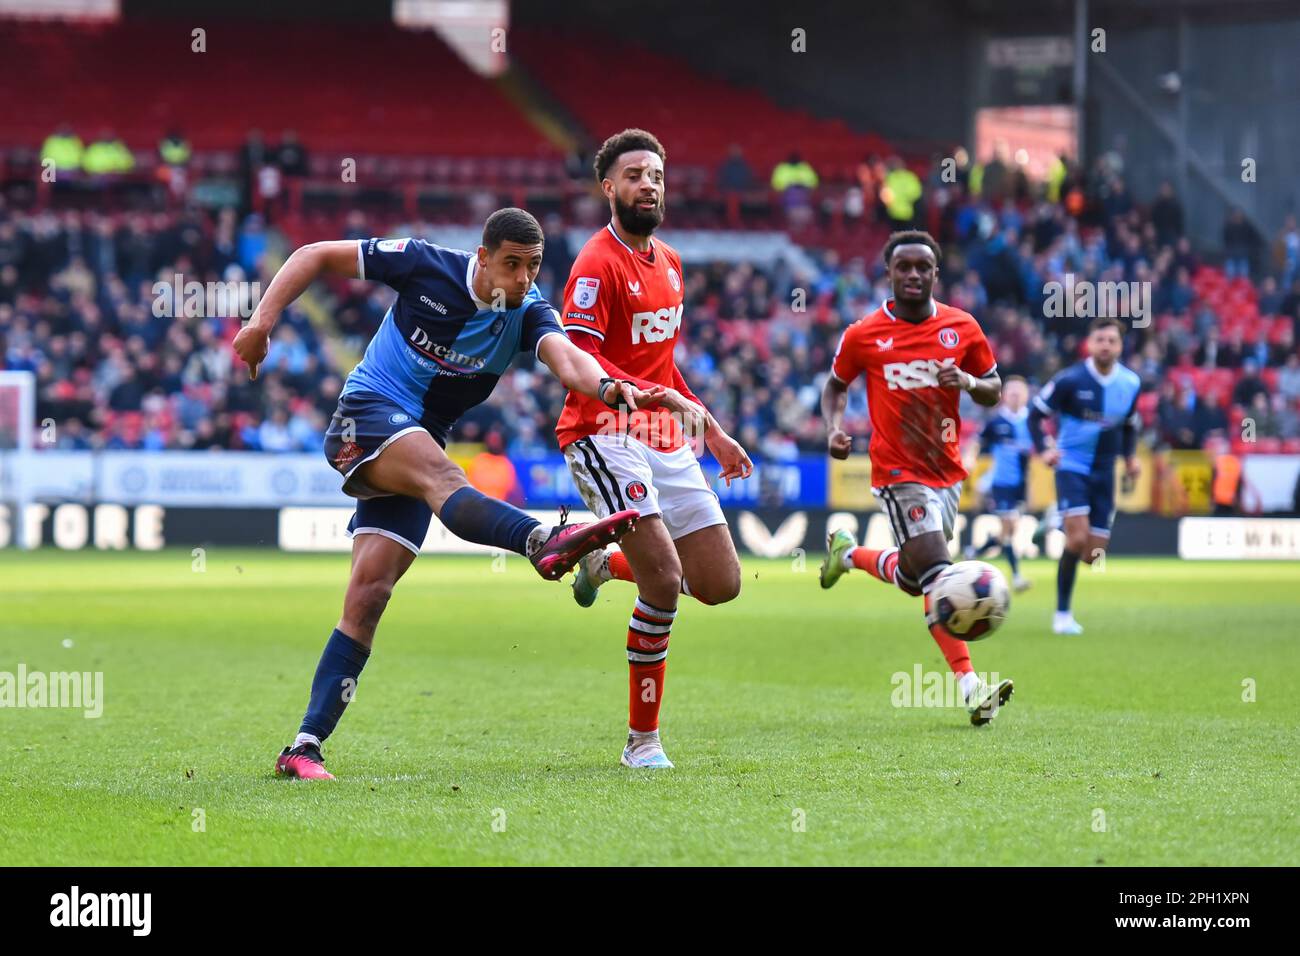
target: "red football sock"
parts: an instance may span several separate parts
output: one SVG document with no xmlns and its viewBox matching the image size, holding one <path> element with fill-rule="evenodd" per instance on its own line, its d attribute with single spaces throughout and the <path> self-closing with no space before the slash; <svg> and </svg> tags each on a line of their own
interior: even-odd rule
<svg viewBox="0 0 1300 956">
<path fill-rule="evenodd" d="M 629 666 L 629 729 L 643 733 L 657 730 L 666 672 L 666 659 L 672 623 L 677 611 L 658 608 L 638 598 L 629 625 L 627 647 Z"/>
<path fill-rule="evenodd" d="M 645 733 L 657 730 L 659 725 L 658 719 L 664 687 L 664 681 L 666 673 L 666 659 L 655 664 L 631 664 L 629 670 L 629 728 L 639 733 Z"/>
<path fill-rule="evenodd" d="M 614 551 L 609 554 L 608 563 L 609 572 L 614 579 L 632 582 L 636 582 L 625 554 L 621 551 Z"/>
<path fill-rule="evenodd" d="M 911 583 L 905 582 L 899 568 L 901 553 L 897 547 L 875 550 L 859 546 L 851 550 L 851 559 L 855 568 L 866 571 L 874 577 L 888 584 L 894 585 L 910 596 L 919 596 L 920 592 Z"/>
<path fill-rule="evenodd" d="M 962 674 L 973 670 L 967 643 L 952 636 L 939 623 L 929 623 L 929 630 L 955 675 L 959 678 Z M 928 622 L 931 598 L 927 593 L 924 597 L 924 608 Z"/>
<path fill-rule="evenodd" d="M 859 546 L 852 550 L 851 558 L 855 568 L 866 571 L 874 577 L 887 583 L 895 584 L 895 574 L 899 561 L 899 548 L 891 548 L 874 550 Z"/>
</svg>

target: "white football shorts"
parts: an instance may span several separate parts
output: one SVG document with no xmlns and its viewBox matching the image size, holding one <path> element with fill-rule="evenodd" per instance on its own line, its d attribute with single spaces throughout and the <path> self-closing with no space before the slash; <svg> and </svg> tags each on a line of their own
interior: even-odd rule
<svg viewBox="0 0 1300 956">
<path fill-rule="evenodd" d="M 574 441 L 565 447 L 564 453 L 576 486 L 587 507 L 600 518 L 621 510 L 634 509 L 644 516 L 660 515 L 673 540 L 706 527 L 726 523 L 716 492 L 709 485 L 689 444 L 671 453 L 652 449 L 636 439 L 620 435 L 593 435 Z"/>
<path fill-rule="evenodd" d="M 885 513 L 889 517 L 896 543 L 900 547 L 909 539 L 925 533 L 941 531 L 947 541 L 952 538 L 962 485 L 961 481 L 946 487 L 932 487 L 916 482 L 903 482 L 881 487 L 873 487 L 872 491 L 879 500 Z"/>
</svg>

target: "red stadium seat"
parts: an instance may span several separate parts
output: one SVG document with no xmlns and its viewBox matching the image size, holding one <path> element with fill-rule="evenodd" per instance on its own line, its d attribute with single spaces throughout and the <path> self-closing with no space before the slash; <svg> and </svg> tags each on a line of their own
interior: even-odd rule
<svg viewBox="0 0 1300 956">
<path fill-rule="evenodd" d="M 490 81 L 476 74 L 431 31 L 408 32 L 385 22 L 295 21 L 290 43 L 282 32 L 237 19 L 216 19 L 205 25 L 210 52 L 199 70 L 190 51 L 189 29 L 173 21 L 127 19 L 109 24 L 6 22 L 5 70 L 0 82 L 0 112 L 9 118 L 0 131 L 0 146 L 37 145 L 61 122 L 68 121 L 86 139 L 111 126 L 130 148 L 150 152 L 173 124 L 183 128 L 196 151 L 239 149 L 251 128 L 260 128 L 267 143 L 276 145 L 283 130 L 294 129 L 311 156 L 317 153 L 355 157 L 358 153 L 480 155 L 486 152 L 561 160 L 561 154 Z M 313 175 L 337 176 L 338 166 L 312 161 Z M 429 95 L 434 90 L 453 90 L 455 95 Z"/>
<path fill-rule="evenodd" d="M 850 181 L 857 164 L 869 153 L 888 155 L 893 149 L 879 137 L 856 133 L 839 120 L 823 120 L 798 111 L 782 108 L 761 93 L 736 86 L 699 71 L 685 61 L 606 36 L 584 37 L 570 31 L 518 29 L 512 32 L 512 50 L 579 119 L 596 142 L 626 126 L 640 126 L 653 130 L 667 144 L 675 169 L 686 163 L 713 170 L 724 160 L 732 143 L 741 145 L 758 180 L 765 183 L 775 165 L 796 147 L 818 172 L 823 182 Z M 649 75 L 655 78 L 655 97 L 633 101 L 609 95 L 611 89 L 637 89 Z M 585 55 L 567 59 L 563 70 L 551 70 L 556 51 L 578 43 Z"/>
</svg>

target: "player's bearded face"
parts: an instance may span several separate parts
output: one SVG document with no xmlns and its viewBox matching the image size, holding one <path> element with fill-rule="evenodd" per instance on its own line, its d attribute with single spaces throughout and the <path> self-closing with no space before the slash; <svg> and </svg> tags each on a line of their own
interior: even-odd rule
<svg viewBox="0 0 1300 956">
<path fill-rule="evenodd" d="M 1122 340 L 1117 330 L 1112 327 L 1103 327 L 1093 332 L 1088 338 L 1089 353 L 1097 365 L 1103 368 L 1107 368 L 1116 361 L 1122 348 Z"/>
<path fill-rule="evenodd" d="M 616 193 L 614 197 L 614 209 L 620 224 L 625 231 L 633 235 L 650 235 L 661 225 L 664 218 L 664 205 L 662 193 L 655 196 L 641 196 L 638 190 L 631 190 L 627 201 Z M 653 201 L 653 206 L 645 206 L 648 201 Z"/>
<path fill-rule="evenodd" d="M 612 201 L 614 213 L 623 230 L 631 235 L 647 236 L 660 226 L 664 218 L 664 173 L 662 161 L 657 155 L 648 151 L 636 151 L 621 156 L 606 182 L 613 187 L 606 192 Z"/>
</svg>

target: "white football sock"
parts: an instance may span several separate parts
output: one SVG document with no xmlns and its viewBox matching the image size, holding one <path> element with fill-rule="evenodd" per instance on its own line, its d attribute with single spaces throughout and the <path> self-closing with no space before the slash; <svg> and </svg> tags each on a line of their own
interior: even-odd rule
<svg viewBox="0 0 1300 956">
<path fill-rule="evenodd" d="M 293 746 L 295 748 L 304 744 L 311 744 L 319 750 L 321 749 L 321 741 L 314 735 L 306 733 L 299 733 L 295 738 Z"/>
<path fill-rule="evenodd" d="M 979 678 L 974 671 L 967 671 L 958 678 L 958 685 L 964 700 L 969 701 L 972 693 L 980 686 L 981 682 Z"/>
<path fill-rule="evenodd" d="M 546 541 L 549 537 L 552 529 L 543 524 L 539 523 L 529 534 L 526 545 L 526 557 L 531 557 Z"/>
<path fill-rule="evenodd" d="M 853 570 L 855 566 L 853 561 L 853 557 L 856 547 L 852 547 L 845 550 L 841 559 L 842 566 L 846 571 Z"/>
</svg>

